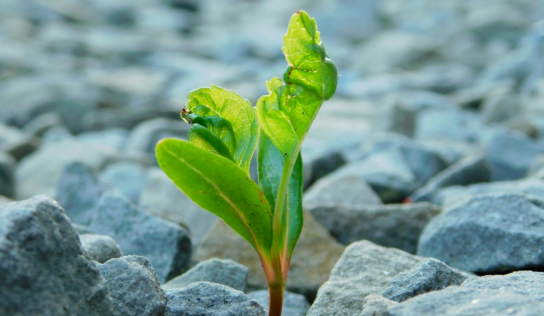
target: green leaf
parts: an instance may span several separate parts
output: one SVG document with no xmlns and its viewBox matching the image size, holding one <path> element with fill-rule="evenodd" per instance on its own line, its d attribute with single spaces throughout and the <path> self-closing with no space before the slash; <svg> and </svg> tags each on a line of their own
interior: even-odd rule
<svg viewBox="0 0 544 316">
<path fill-rule="evenodd" d="M 215 134 L 211 131 L 205 127 L 199 124 L 194 124 L 191 128 L 189 134 L 189 142 L 198 147 L 207 151 L 215 154 L 220 155 L 233 161 L 234 162 L 231 152 L 225 143 Z"/>
<path fill-rule="evenodd" d="M 288 194 L 289 208 L 283 208 L 283 225 L 282 234 L 280 237 L 281 252 L 285 252 L 286 258 L 290 258 L 300 236 L 303 225 L 302 198 L 303 192 L 303 166 L 301 154 L 299 153 L 289 180 L 289 189 Z M 263 132 L 259 140 L 258 163 L 258 170 L 259 184 L 266 198 L 274 210 L 285 161 L 281 153 L 267 136 Z"/>
<path fill-rule="evenodd" d="M 231 227 L 246 240 L 261 254 L 269 254 L 272 241 L 272 216 L 269 204 L 259 186 L 252 180 L 233 162 L 221 156 L 209 152 L 185 141 L 171 138 L 162 140 L 158 143 L 156 150 L 157 160 L 161 168 L 174 183 L 190 198 L 198 205 L 220 217 Z"/>
<path fill-rule="evenodd" d="M 249 101 L 244 99 L 233 91 L 224 89 L 214 85 L 210 88 L 201 88 L 190 92 L 188 96 L 187 108 L 192 112 L 203 117 L 216 117 L 225 119 L 230 123 L 234 134 L 234 147 L 231 152 L 235 162 L 248 174 L 250 161 L 256 147 L 259 134 L 259 128 L 254 109 Z M 228 141 L 219 136 L 225 143 L 229 147 Z"/>
<path fill-rule="evenodd" d="M 262 130 L 272 141 L 285 157 L 294 157 L 298 154 L 302 143 L 323 102 L 333 97 L 337 84 L 337 69 L 333 62 L 329 59 L 325 49 L 322 44 L 315 20 L 309 17 L 305 11 L 298 11 L 291 19 L 287 33 L 284 38 L 284 45 L 283 49 L 289 66 L 284 75 L 285 84 L 278 78 L 271 79 L 267 84 L 269 94 L 260 98 L 257 103 L 257 116 Z"/>
</svg>

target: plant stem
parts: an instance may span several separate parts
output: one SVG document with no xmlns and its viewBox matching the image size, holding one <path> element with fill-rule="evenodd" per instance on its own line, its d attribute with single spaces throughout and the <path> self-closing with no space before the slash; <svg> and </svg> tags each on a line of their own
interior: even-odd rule
<svg viewBox="0 0 544 316">
<path fill-rule="evenodd" d="M 269 284 L 269 316 L 281 316 L 282 312 L 282 311 L 284 288 L 281 284 Z"/>
</svg>

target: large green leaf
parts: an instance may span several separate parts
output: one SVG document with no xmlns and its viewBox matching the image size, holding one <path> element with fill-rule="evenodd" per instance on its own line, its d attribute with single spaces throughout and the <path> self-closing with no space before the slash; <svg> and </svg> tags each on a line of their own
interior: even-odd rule
<svg viewBox="0 0 544 316">
<path fill-rule="evenodd" d="M 187 105 L 188 110 L 202 117 L 217 117 L 225 119 L 231 124 L 235 139 L 235 146 L 231 152 L 235 162 L 248 174 L 250 161 L 256 147 L 259 134 L 259 128 L 254 109 L 249 101 L 244 99 L 233 91 L 224 89 L 213 85 L 211 88 L 200 88 L 189 93 Z M 225 142 L 225 138 L 219 137 Z"/>
<path fill-rule="evenodd" d="M 201 207 L 215 214 L 221 218 L 256 249 L 260 253 L 269 253 L 272 241 L 272 216 L 269 203 L 257 184 L 252 180 L 234 163 L 226 158 L 209 152 L 183 140 L 173 139 L 164 139 L 157 144 L 156 153 L 158 164 L 171 180 L 192 200 Z"/>
<path fill-rule="evenodd" d="M 283 218 L 282 233 L 279 237 L 279 243 L 281 248 L 281 252 L 284 253 L 288 260 L 291 256 L 302 230 L 303 224 L 302 199 L 303 189 L 303 166 L 301 154 L 299 153 L 289 180 L 288 201 L 288 208 L 283 207 Z M 258 169 L 259 185 L 273 210 L 275 206 L 281 179 L 285 161 L 281 153 L 267 136 L 263 132 L 259 140 L 258 163 Z"/>
<path fill-rule="evenodd" d="M 198 147 L 207 151 L 215 154 L 220 155 L 233 161 L 234 163 L 234 159 L 228 146 L 215 134 L 207 128 L 199 124 L 194 124 L 191 128 L 189 134 L 189 142 Z"/>
<path fill-rule="evenodd" d="M 285 157 L 295 158 L 298 154 L 302 143 L 323 102 L 333 97 L 337 84 L 337 69 L 333 62 L 329 59 L 325 49 L 322 44 L 315 20 L 309 17 L 305 11 L 298 11 L 291 19 L 287 33 L 284 38 L 284 45 L 283 49 L 289 66 L 284 75 L 285 84 L 278 78 L 271 79 L 267 84 L 269 94 L 260 98 L 257 103 L 257 116 L 261 127 L 265 134 L 270 138 Z"/>
</svg>

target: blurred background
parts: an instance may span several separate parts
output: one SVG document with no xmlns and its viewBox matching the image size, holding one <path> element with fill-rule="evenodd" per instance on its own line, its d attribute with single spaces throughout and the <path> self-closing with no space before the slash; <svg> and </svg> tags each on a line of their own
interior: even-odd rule
<svg viewBox="0 0 544 316">
<path fill-rule="evenodd" d="M 0 194 L 14 198 L 25 198 L 38 193 L 53 193 L 64 162 L 81 157 L 100 170 L 115 161 L 133 161 L 153 166 L 153 149 L 158 139 L 168 136 L 184 137 L 188 127 L 178 118 L 189 90 L 213 84 L 232 89 L 253 103 L 266 92 L 265 80 L 282 75 L 287 66 L 280 48 L 290 15 L 302 8 L 316 19 L 330 57 L 338 66 L 340 79 L 336 97 L 325 104 L 308 137 L 304 151 L 307 162 L 307 184 L 344 163 L 361 157 L 360 151 L 354 151 L 371 133 L 389 131 L 403 135 L 439 152 L 452 163 L 465 153 L 485 144 L 491 129 L 498 125 L 523 134 L 540 146 L 543 133 L 544 69 L 543 51 L 544 35 L 544 1 L 540 0 L 410 0 L 237 0 L 223 1 L 201 0 L 0 0 L 0 151 L 9 154 L 15 178 Z M 36 160 L 34 168 L 27 165 Z"/>
</svg>

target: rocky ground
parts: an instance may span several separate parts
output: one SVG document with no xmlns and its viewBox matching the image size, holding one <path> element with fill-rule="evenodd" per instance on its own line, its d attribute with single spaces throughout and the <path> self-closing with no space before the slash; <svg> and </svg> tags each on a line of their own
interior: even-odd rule
<svg viewBox="0 0 544 316">
<path fill-rule="evenodd" d="M 266 91 L 265 80 L 281 75 L 286 67 L 280 48 L 290 14 L 301 8 L 316 17 L 327 50 L 339 68 L 340 78 L 337 95 L 323 107 L 303 147 L 305 166 L 305 226 L 293 259 L 283 315 L 337 316 L 506 315 L 544 315 L 544 245 L 544 19 L 544 3 L 540 0 L 411 0 L 263 0 L 259 1 L 165 0 L 1 0 L 0 5 L 0 283 L 0 315 L 266 315 L 268 301 L 265 278 L 252 247 L 217 218 L 194 204 L 178 190 L 155 164 L 153 147 L 163 137 L 186 138 L 189 127 L 178 118 L 189 90 L 213 84 L 232 89 L 254 103 Z"/>
</svg>

